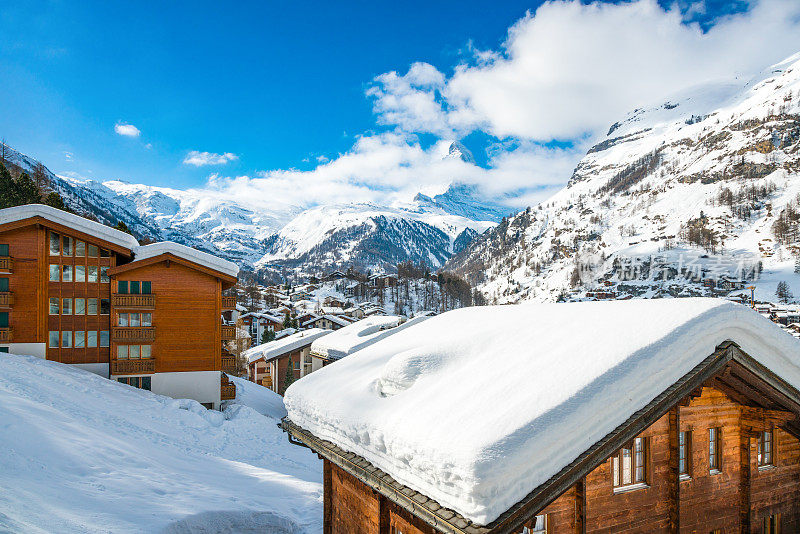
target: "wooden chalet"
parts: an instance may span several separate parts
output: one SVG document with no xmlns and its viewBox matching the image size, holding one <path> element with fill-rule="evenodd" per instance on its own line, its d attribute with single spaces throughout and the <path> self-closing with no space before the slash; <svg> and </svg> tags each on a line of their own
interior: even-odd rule
<svg viewBox="0 0 800 534">
<path fill-rule="evenodd" d="M 800 533 L 800 343 L 746 307 L 712 299 L 679 299 L 670 301 L 592 302 L 554 305 L 493 307 L 444 313 L 362 352 L 358 361 L 344 360 L 326 374 L 327 392 L 312 377 L 290 390 L 286 402 L 290 415 L 281 423 L 291 438 L 313 449 L 324 461 L 324 533 L 459 534 L 602 533 Z M 464 371 L 459 375 L 452 369 L 408 385 L 416 366 L 407 367 L 399 384 L 392 377 L 408 354 L 432 354 L 433 374 L 456 342 L 463 353 L 451 356 Z M 473 370 L 491 366 L 495 355 L 473 347 L 470 340 L 484 345 L 489 334 L 505 352 L 515 345 L 522 354 L 512 356 L 518 376 L 474 377 Z M 542 371 L 560 375 L 546 352 L 551 347 L 556 365 L 591 367 L 608 357 L 609 365 L 568 387 L 571 378 L 543 378 Z M 560 339 L 547 331 L 571 317 L 581 325 L 601 323 L 588 334 L 563 339 L 563 348 L 537 338 Z M 497 437 L 459 465 L 471 439 L 482 444 L 485 432 Z M 414 444 L 418 433 L 420 449 L 415 455 L 402 448 Z M 476 463 L 484 465 L 478 482 L 471 482 Z M 650 333 L 633 340 L 637 326 Z M 349 377 L 344 387 L 335 387 L 340 375 Z M 482 388 L 499 394 L 482 400 Z M 566 390 L 536 388 L 562 384 Z M 670 322 L 668 326 L 652 325 L 651 320 Z M 348 405 L 356 415 L 341 416 Z M 403 457 L 392 456 L 391 450 L 403 450 Z M 604 345 L 586 344 L 591 337 Z M 527 324 L 530 334 L 516 328 Z M 329 421 L 325 410 L 337 415 Z"/>
<path fill-rule="evenodd" d="M 234 264 L 184 246 L 169 242 L 140 246 L 132 236 L 87 219 L 42 204 L 0 209 L 0 351 L 32 355 L 76 366 L 127 384 L 174 397 L 191 398 L 215 408 L 232 390 L 223 386 L 224 342 L 235 334 L 222 324 L 222 311 L 235 308 L 235 300 L 222 294 L 236 283 L 238 270 Z"/>
<path fill-rule="evenodd" d="M 248 377 L 250 381 L 257 383 L 281 395 L 285 392 L 287 386 L 287 369 L 291 368 L 291 381 L 297 380 L 321 368 L 326 362 L 319 358 L 311 355 L 310 347 L 314 341 L 330 333 L 332 331 L 314 328 L 295 333 L 278 340 L 263 344 L 252 348 L 245 352 L 244 356 L 248 359 Z"/>
</svg>

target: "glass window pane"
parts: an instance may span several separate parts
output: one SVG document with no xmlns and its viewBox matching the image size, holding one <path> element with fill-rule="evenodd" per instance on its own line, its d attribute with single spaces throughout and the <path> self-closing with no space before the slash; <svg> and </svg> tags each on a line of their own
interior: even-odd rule
<svg viewBox="0 0 800 534">
<path fill-rule="evenodd" d="M 146 359 L 152 358 L 151 357 L 151 345 L 142 345 L 141 348 L 141 358 Z"/>
<path fill-rule="evenodd" d="M 59 299 L 56 297 L 51 297 L 49 300 L 49 311 L 50 315 L 58 315 L 60 311 L 59 303 Z"/>
<path fill-rule="evenodd" d="M 60 335 L 59 331 L 50 331 L 49 334 L 49 347 L 51 348 L 55 348 L 59 347 L 59 343 Z"/>
<path fill-rule="evenodd" d="M 75 331 L 74 334 L 74 342 L 75 348 L 84 348 L 85 346 L 85 332 L 83 331 Z"/>
<path fill-rule="evenodd" d="M 0 244 L 0 257 L 7 257 L 10 255 L 9 246 L 8 244 Z"/>
<path fill-rule="evenodd" d="M 72 240 L 70 237 L 64 236 L 63 239 L 63 255 L 66 256 L 72 256 Z"/>
<path fill-rule="evenodd" d="M 622 454 L 622 484 L 631 484 L 632 480 L 631 450 L 623 447 Z"/>
<path fill-rule="evenodd" d="M 102 315 L 106 315 L 110 314 L 110 303 L 109 299 L 101 299 L 100 302 L 100 314 Z"/>
<path fill-rule="evenodd" d="M 109 345 L 109 331 L 100 331 L 99 342 L 100 340 L 100 347 L 108 347 Z"/>
<path fill-rule="evenodd" d="M 50 237 L 50 255 L 60 255 L 60 235 L 51 231 L 49 235 Z"/>
<path fill-rule="evenodd" d="M 70 265 L 62 265 L 62 281 L 65 282 L 71 282 L 72 280 L 72 266 Z"/>
<path fill-rule="evenodd" d="M 108 275 L 108 271 L 109 267 L 105 266 L 101 266 L 103 267 L 100 267 L 100 282 L 103 283 L 108 283 L 110 280 Z"/>
<path fill-rule="evenodd" d="M 88 331 L 87 334 L 87 347 L 93 348 L 97 347 L 97 331 Z"/>
<path fill-rule="evenodd" d="M 81 241 L 76 241 L 75 250 L 75 256 L 78 257 L 84 257 L 86 253 L 86 246 L 85 242 Z"/>
<path fill-rule="evenodd" d="M 128 292 L 128 281 L 124 281 L 120 280 L 119 282 L 118 280 L 118 293 L 121 294 L 127 294 Z"/>
<path fill-rule="evenodd" d="M 49 279 L 51 281 L 59 282 L 60 278 L 60 266 L 56 264 L 51 264 L 49 274 L 50 272 Z"/>
<path fill-rule="evenodd" d="M 98 247 L 94 245 L 90 244 L 87 245 L 88 253 L 88 257 L 98 257 Z"/>
<path fill-rule="evenodd" d="M 74 315 L 84 315 L 86 312 L 86 302 L 84 298 L 75 298 L 74 301 Z"/>
<path fill-rule="evenodd" d="M 104 257 L 110 257 L 110 253 L 109 250 L 101 248 L 100 251 L 100 257 L 106 258 Z"/>
<path fill-rule="evenodd" d="M 129 358 L 134 359 L 138 359 L 140 356 L 140 347 L 137 345 L 131 345 L 128 347 L 129 351 Z"/>
<path fill-rule="evenodd" d="M 130 284 L 130 293 L 133 294 L 140 294 L 140 282 L 138 281 L 131 281 Z"/>
<path fill-rule="evenodd" d="M 141 316 L 141 326 L 143 326 L 147 327 L 152 326 L 152 314 L 150 313 L 142 313 Z"/>
<path fill-rule="evenodd" d="M 127 327 L 129 324 L 128 317 L 128 313 L 119 313 L 118 316 L 118 326 L 123 327 Z"/>
<path fill-rule="evenodd" d="M 126 345 L 118 345 L 117 348 L 117 359 L 127 359 L 128 355 L 128 346 Z"/>
<path fill-rule="evenodd" d="M 76 265 L 75 268 L 75 282 L 85 282 L 86 280 L 86 267 L 83 265 Z"/>
<path fill-rule="evenodd" d="M 142 294 L 151 294 L 151 282 L 149 281 L 143 281 L 141 290 Z"/>
<path fill-rule="evenodd" d="M 71 315 L 72 313 L 72 299 L 68 298 L 64 298 L 62 301 L 62 314 L 65 315 Z"/>
<path fill-rule="evenodd" d="M 71 348 L 72 344 L 72 332 L 70 331 L 62 331 L 62 347 L 65 348 Z"/>
<path fill-rule="evenodd" d="M 9 290 L 9 278 L 2 277 L 1 279 L 0 277 L 0 292 L 8 292 Z"/>
<path fill-rule="evenodd" d="M 141 380 L 141 388 L 145 390 L 150 391 L 151 389 L 151 377 L 147 376 L 148 377 L 142 377 Z"/>
<path fill-rule="evenodd" d="M 96 298 L 88 298 L 87 301 L 87 315 L 97 315 L 98 313 L 98 299 Z"/>
<path fill-rule="evenodd" d="M 91 265 L 87 267 L 87 282 L 97 282 L 98 280 L 98 267 L 96 266 L 91 266 Z"/>
<path fill-rule="evenodd" d="M 138 327 L 141 325 L 140 322 L 140 315 L 137 313 L 131 313 L 130 316 L 130 326 L 133 327 Z"/>
</svg>

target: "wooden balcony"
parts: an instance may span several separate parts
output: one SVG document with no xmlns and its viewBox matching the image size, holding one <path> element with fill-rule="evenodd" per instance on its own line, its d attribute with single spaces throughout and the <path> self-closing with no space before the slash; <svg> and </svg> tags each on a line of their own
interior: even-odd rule
<svg viewBox="0 0 800 534">
<path fill-rule="evenodd" d="M 272 377 L 268 375 L 268 376 L 263 377 L 261 380 L 261 385 L 268 388 L 272 388 Z"/>
<path fill-rule="evenodd" d="M 0 292 L 0 308 L 5 307 L 11 307 L 14 303 L 14 297 L 12 292 Z"/>
<path fill-rule="evenodd" d="M 155 360 L 151 358 L 146 359 L 110 360 L 110 375 L 136 374 L 153 374 L 155 371 Z"/>
<path fill-rule="evenodd" d="M 155 309 L 155 295 L 151 294 L 112 294 L 113 306 L 118 309 L 137 309 L 135 310 L 151 309 Z"/>
<path fill-rule="evenodd" d="M 12 330 L 9 326 L 5 328 L 0 328 L 0 342 L 11 342 L 13 338 L 12 334 Z"/>
<path fill-rule="evenodd" d="M 235 325 L 222 325 L 221 336 L 222 341 L 230 341 L 236 339 L 236 329 Z"/>
<path fill-rule="evenodd" d="M 155 327 L 113 327 L 112 332 L 112 341 L 116 342 L 131 343 L 149 343 L 155 341 Z"/>
<path fill-rule="evenodd" d="M 13 258 L 9 257 L 0 257 L 0 272 L 6 272 L 10 273 L 13 272 Z"/>
<path fill-rule="evenodd" d="M 221 400 L 231 400 L 235 398 L 236 394 L 236 389 L 235 384 L 229 381 L 228 376 L 223 372 L 221 375 Z"/>
<path fill-rule="evenodd" d="M 221 360 L 221 370 L 226 373 L 234 374 L 236 365 L 236 359 L 235 355 L 223 352 Z"/>
<path fill-rule="evenodd" d="M 233 296 L 222 296 L 222 310 L 232 310 L 236 308 L 236 298 Z"/>
</svg>

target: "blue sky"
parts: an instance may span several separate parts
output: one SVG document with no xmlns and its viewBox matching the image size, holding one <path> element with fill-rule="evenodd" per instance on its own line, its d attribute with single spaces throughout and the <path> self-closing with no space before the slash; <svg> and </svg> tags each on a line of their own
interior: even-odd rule
<svg viewBox="0 0 800 534">
<path fill-rule="evenodd" d="M 351 198 L 373 200 L 370 192 L 387 190 L 397 194 L 438 187 L 453 177 L 494 184 L 492 194 L 560 188 L 579 155 L 620 113 L 689 84 L 753 72 L 799 49 L 797 3 L 792 0 L 677 2 L 642 0 L 610 8 L 566 2 L 522 2 L 461 2 L 283 2 L 174 2 L 132 3 L 89 1 L 10 2 L 0 9 L 0 138 L 60 173 L 181 188 L 211 187 L 232 195 L 292 196 L 290 191 L 310 186 L 321 192 L 309 203 Z M 475 153 L 482 169 L 431 168 L 452 139 L 463 139 Z M 596 51 L 613 61 L 596 72 L 580 58 Z M 512 160 L 518 174 L 497 180 L 488 174 Z M 542 64 L 548 75 L 526 71 L 527 57 Z M 618 65 L 626 66 L 631 79 L 607 76 Z M 634 72 L 650 59 L 664 68 Z M 646 40 L 637 57 L 629 48 Z M 749 38 L 741 38 L 742 29 L 754 28 Z M 774 19 L 774 27 L 765 28 L 764 20 Z M 520 201 L 536 201 L 537 193 Z"/>
</svg>

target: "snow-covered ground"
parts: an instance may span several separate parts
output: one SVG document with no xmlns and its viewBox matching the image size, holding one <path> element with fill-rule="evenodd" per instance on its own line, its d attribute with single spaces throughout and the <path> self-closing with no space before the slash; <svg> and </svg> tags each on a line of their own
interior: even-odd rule
<svg viewBox="0 0 800 534">
<path fill-rule="evenodd" d="M 3 355 L 0 359 L 0 490 L 0 532 L 62 533 L 127 532 L 223 532 L 314 533 L 322 531 L 321 462 L 307 449 L 290 444 L 276 424 L 284 412 L 280 398 L 258 386 L 234 378 L 240 396 L 222 412 L 208 411 L 194 401 L 172 399 L 129 387 L 65 365 L 25 356 Z"/>
</svg>

